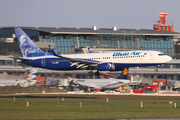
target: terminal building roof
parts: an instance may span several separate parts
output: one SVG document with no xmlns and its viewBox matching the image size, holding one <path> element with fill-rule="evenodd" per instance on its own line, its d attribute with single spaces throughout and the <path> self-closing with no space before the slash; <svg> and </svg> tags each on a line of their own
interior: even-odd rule
<svg viewBox="0 0 180 120">
<path fill-rule="evenodd" d="M 94 35 L 99 34 L 116 34 L 120 35 L 127 34 L 127 33 L 131 35 L 131 34 L 142 35 L 158 35 L 156 36 L 160 35 L 167 36 L 171 35 L 172 36 L 176 35 L 180 35 L 180 33 L 178 32 L 162 31 L 155 30 L 151 29 L 130 29 L 118 28 L 114 30 L 114 28 L 98 28 L 94 29 L 94 27 L 90 28 L 78 28 L 62 27 L 26 27 L 16 26 L 12 26 L 10 27 L 0 27 L 0 29 L 5 29 L 9 28 L 13 29 L 14 28 L 18 28 L 34 30 L 38 31 L 47 32 L 53 34 L 96 34 Z"/>
</svg>

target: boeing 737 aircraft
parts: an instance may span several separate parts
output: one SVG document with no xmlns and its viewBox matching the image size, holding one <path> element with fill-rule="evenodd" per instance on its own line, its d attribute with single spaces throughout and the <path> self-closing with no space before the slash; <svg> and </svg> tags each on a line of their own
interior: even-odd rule
<svg viewBox="0 0 180 120">
<path fill-rule="evenodd" d="M 22 79 L 0 79 L 0 86 L 17 86 L 18 84 L 22 87 L 25 87 L 34 85 L 36 82 L 37 68 L 32 68 L 29 73 L 28 76 Z"/>
<path fill-rule="evenodd" d="M 113 90 L 119 88 L 121 86 L 123 86 L 131 83 L 130 80 L 127 79 L 128 75 L 128 69 L 126 68 L 125 67 L 124 71 L 122 71 L 120 76 L 116 79 L 78 79 L 75 81 L 73 81 L 75 85 L 79 85 L 81 87 L 79 88 L 84 88 L 84 90 L 88 90 L 90 92 L 92 90 Z M 139 84 L 142 80 L 142 79 L 139 81 L 132 81 L 135 83 Z"/>
<path fill-rule="evenodd" d="M 154 66 L 158 65 L 159 66 L 172 60 L 173 59 L 169 56 L 168 56 L 161 52 L 149 50 L 143 50 L 123 51 L 112 52 L 102 53 L 93 53 L 75 54 L 57 55 L 51 47 L 50 47 L 52 54 L 50 53 L 44 52 L 38 48 L 32 40 L 25 34 L 21 28 L 16 28 L 15 31 L 23 57 L 16 57 L 16 59 L 21 59 L 22 63 L 36 67 L 44 68 L 48 69 L 57 70 L 78 70 L 82 69 L 91 70 L 88 75 L 93 75 L 92 69 L 93 70 L 98 70 L 95 73 L 96 76 L 100 75 L 99 71 L 121 71 L 126 67 L 147 66 Z"/>
</svg>

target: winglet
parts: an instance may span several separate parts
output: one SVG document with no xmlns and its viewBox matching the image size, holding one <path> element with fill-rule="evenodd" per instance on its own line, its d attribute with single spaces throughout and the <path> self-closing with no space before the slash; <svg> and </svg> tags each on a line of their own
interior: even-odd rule
<svg viewBox="0 0 180 120">
<path fill-rule="evenodd" d="M 49 84 L 51 85 L 53 83 L 54 77 Z"/>
<path fill-rule="evenodd" d="M 57 54 L 49 44 L 49 47 L 51 51 L 54 56 L 59 56 Z"/>
<path fill-rule="evenodd" d="M 142 82 L 143 78 L 143 76 L 138 83 L 139 84 Z"/>
<path fill-rule="evenodd" d="M 89 53 L 93 53 L 91 49 L 88 47 L 88 49 Z"/>
</svg>

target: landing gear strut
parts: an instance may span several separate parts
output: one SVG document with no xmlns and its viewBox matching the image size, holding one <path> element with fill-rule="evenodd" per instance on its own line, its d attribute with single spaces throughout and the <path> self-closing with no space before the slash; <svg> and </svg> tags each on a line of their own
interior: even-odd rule
<svg viewBox="0 0 180 120">
<path fill-rule="evenodd" d="M 93 76 L 93 72 L 91 71 L 89 72 L 88 73 L 89 76 Z"/>
<path fill-rule="evenodd" d="M 157 68 L 153 71 L 158 72 L 158 69 Z"/>
<path fill-rule="evenodd" d="M 95 71 L 95 76 L 100 76 L 100 74 L 98 70 L 96 73 Z"/>
<path fill-rule="evenodd" d="M 90 72 L 88 72 L 89 77 L 90 76 L 93 76 L 94 74 L 91 70 Z M 95 72 L 95 76 L 100 76 L 100 74 L 98 70 L 97 72 Z"/>
</svg>

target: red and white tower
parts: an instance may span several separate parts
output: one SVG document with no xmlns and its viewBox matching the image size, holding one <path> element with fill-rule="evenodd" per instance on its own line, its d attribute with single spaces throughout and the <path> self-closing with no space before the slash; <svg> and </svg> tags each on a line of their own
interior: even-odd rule
<svg viewBox="0 0 180 120">
<path fill-rule="evenodd" d="M 166 24 L 166 17 L 168 17 L 168 13 L 162 12 L 160 12 L 159 20 L 157 22 L 161 24 L 154 24 L 154 30 L 165 31 L 169 31 L 174 32 L 174 25 L 172 24 Z"/>
</svg>

